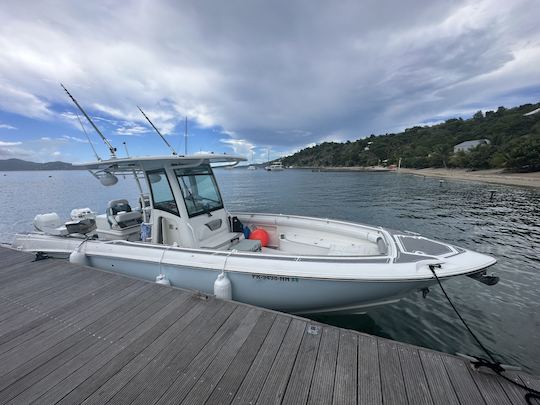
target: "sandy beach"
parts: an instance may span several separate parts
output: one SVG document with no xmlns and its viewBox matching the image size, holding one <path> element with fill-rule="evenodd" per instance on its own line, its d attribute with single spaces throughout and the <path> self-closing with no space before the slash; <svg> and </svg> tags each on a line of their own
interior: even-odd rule
<svg viewBox="0 0 540 405">
<path fill-rule="evenodd" d="M 409 174 L 447 179 L 467 181 L 474 181 L 510 185 L 540 188 L 540 172 L 524 173 L 508 173 L 498 169 L 474 171 L 468 171 L 464 169 L 440 169 L 436 168 L 422 169 L 415 169 L 401 168 L 399 173 Z"/>
</svg>

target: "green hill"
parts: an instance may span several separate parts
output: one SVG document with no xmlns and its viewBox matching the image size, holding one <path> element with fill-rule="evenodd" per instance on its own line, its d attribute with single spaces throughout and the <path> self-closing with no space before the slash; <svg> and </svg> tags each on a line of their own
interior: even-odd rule
<svg viewBox="0 0 540 405">
<path fill-rule="evenodd" d="M 369 137 L 343 143 L 327 142 L 305 149 L 283 159 L 283 163 L 288 166 L 307 166 L 311 167 L 334 166 L 372 166 L 384 161 L 388 164 L 397 164 L 402 157 L 402 166 L 413 168 L 440 167 L 454 167 L 475 169 L 504 168 L 513 171 L 540 171 L 540 112 L 524 115 L 540 108 L 539 103 L 524 105 L 509 109 L 500 106 L 496 111 L 478 112 L 470 119 L 450 119 L 438 125 L 408 128 L 403 132 Z M 491 144 L 478 146 L 470 151 L 454 153 L 454 146 L 462 142 L 476 139 L 488 139 Z"/>
<path fill-rule="evenodd" d="M 79 170 L 79 168 L 73 167 L 72 163 L 67 163 L 58 161 L 52 162 L 42 163 L 38 163 L 16 159 L 8 159 L 6 160 L 0 160 L 0 171 L 13 171 L 36 170 Z"/>
</svg>

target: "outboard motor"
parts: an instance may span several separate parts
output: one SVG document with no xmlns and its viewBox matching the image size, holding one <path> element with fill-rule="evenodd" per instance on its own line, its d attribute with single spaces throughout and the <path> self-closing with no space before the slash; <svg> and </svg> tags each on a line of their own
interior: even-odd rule
<svg viewBox="0 0 540 405">
<path fill-rule="evenodd" d="M 71 221 L 64 223 L 62 221 L 57 213 L 50 213 L 37 215 L 34 219 L 33 224 L 37 230 L 53 236 L 66 236 L 70 234 L 78 234 L 85 235 L 95 230 L 96 228 L 95 214 L 88 207 L 83 209 L 76 209 L 71 212 Z"/>
<path fill-rule="evenodd" d="M 36 230 L 43 232 L 47 234 L 58 236 L 66 236 L 68 233 L 67 229 L 57 213 L 53 212 L 44 214 L 36 215 L 33 221 L 33 224 Z"/>
</svg>

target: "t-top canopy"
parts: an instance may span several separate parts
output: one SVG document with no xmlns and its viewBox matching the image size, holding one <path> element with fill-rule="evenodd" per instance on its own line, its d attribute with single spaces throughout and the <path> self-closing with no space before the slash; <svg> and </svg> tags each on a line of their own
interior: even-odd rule
<svg viewBox="0 0 540 405">
<path fill-rule="evenodd" d="M 205 164 L 224 163 L 224 166 L 235 166 L 241 161 L 246 161 L 245 157 L 225 154 L 196 154 L 187 156 L 148 156 L 138 157 L 116 158 L 89 163 L 75 164 L 75 166 L 86 169 L 104 185 L 109 186 L 116 184 L 118 180 L 115 175 L 133 175 L 138 179 L 143 171 L 152 170 L 168 167 L 195 167 Z"/>
<path fill-rule="evenodd" d="M 225 163 L 230 163 L 226 166 L 235 165 L 242 161 L 246 161 L 246 158 L 237 155 L 219 154 L 194 154 L 196 155 L 180 156 L 171 155 L 165 156 L 147 156 L 137 157 L 117 158 L 88 163 L 74 164 L 74 166 L 90 170 L 106 170 L 110 172 L 122 172 L 142 169 L 142 168 L 171 166 L 197 166 L 202 164 Z"/>
</svg>

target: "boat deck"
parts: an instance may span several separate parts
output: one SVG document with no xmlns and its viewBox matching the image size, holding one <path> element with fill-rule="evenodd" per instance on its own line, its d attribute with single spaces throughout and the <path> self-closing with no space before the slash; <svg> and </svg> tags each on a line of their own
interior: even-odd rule
<svg viewBox="0 0 540 405">
<path fill-rule="evenodd" d="M 0 247 L 0 403 L 98 403 L 269 404 L 274 403 L 309 404 L 525 404 L 524 392 L 497 376 L 475 372 L 462 360 L 453 356 L 352 331 L 321 324 L 302 318 L 207 296 L 79 266 L 55 259 L 35 261 L 33 255 Z M 514 373 L 512 377 L 539 390 L 540 378 Z"/>
</svg>

